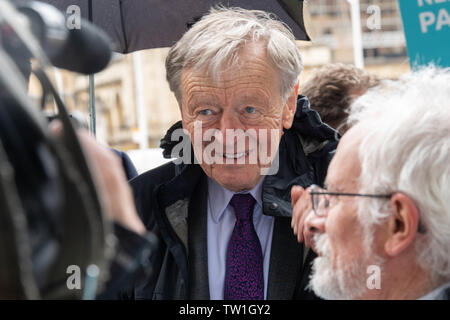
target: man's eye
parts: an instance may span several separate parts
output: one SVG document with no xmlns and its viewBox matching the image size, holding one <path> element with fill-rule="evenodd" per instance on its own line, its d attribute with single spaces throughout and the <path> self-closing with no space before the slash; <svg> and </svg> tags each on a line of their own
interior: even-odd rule
<svg viewBox="0 0 450 320">
<path fill-rule="evenodd" d="M 207 115 L 212 115 L 212 111 L 209 109 L 206 109 L 202 110 L 198 113 L 200 113 L 200 115 L 209 116 Z"/>
<path fill-rule="evenodd" d="M 256 109 L 253 107 L 248 106 L 246 107 L 245 108 L 245 112 L 249 114 L 252 114 L 256 112 Z"/>
<path fill-rule="evenodd" d="M 333 206 L 337 205 L 337 204 L 339 201 L 339 196 L 332 196 L 331 198 L 330 196 L 329 205 L 329 206 Z"/>
</svg>

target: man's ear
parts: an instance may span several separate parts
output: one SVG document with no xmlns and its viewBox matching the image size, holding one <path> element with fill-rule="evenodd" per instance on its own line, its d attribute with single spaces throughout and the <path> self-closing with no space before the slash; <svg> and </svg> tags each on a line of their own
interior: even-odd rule
<svg viewBox="0 0 450 320">
<path fill-rule="evenodd" d="M 292 125 L 294 117 L 296 111 L 297 99 L 299 88 L 299 82 L 297 82 L 297 83 L 294 87 L 284 106 L 283 107 L 283 127 L 286 129 L 290 129 Z"/>
<path fill-rule="evenodd" d="M 386 241 L 384 246 L 386 254 L 390 256 L 395 256 L 407 249 L 414 240 L 417 233 L 419 222 L 419 212 L 414 202 L 406 195 L 402 193 L 397 193 L 392 196 L 390 201 L 393 212 L 389 219 Z"/>
</svg>

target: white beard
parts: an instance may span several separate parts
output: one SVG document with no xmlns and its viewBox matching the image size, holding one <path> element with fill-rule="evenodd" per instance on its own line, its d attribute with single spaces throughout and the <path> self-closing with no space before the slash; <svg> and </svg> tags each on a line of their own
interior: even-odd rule
<svg viewBox="0 0 450 320">
<path fill-rule="evenodd" d="M 350 261 L 343 261 L 338 258 L 336 269 L 338 270 L 333 270 L 333 266 L 330 259 L 331 255 L 331 250 L 328 236 L 325 234 L 316 234 L 314 238 L 316 250 L 321 254 L 314 261 L 309 285 L 318 296 L 325 299 L 335 300 L 354 299 L 363 295 L 367 290 L 366 283 L 368 275 L 366 272 L 370 257 L 377 261 L 379 266 L 383 262 L 374 256 L 370 247 L 365 250 L 366 252 Z"/>
</svg>

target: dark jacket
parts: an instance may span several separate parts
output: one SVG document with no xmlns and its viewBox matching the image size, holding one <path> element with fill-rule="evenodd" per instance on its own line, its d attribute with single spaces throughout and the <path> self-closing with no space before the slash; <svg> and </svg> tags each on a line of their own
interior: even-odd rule
<svg viewBox="0 0 450 320">
<path fill-rule="evenodd" d="M 137 171 L 133 163 L 129 157 L 126 153 L 115 149 L 110 149 L 114 152 L 120 157 L 121 161 L 127 180 L 130 180 L 134 178 L 138 175 Z"/>
<path fill-rule="evenodd" d="M 151 256 L 153 272 L 151 277 L 135 285 L 127 297 L 138 299 L 209 299 L 209 290 L 207 266 L 206 229 L 207 209 L 207 189 L 206 176 L 198 164 L 176 164 L 172 162 L 142 174 L 131 181 L 137 209 L 147 228 L 155 233 L 160 240 L 157 250 Z M 306 299 L 315 298 L 313 293 L 305 290 L 312 261 L 315 257 L 312 251 L 304 252 L 303 245 L 298 243 L 290 227 L 291 217 L 290 190 L 293 185 L 300 185 L 306 187 L 312 184 L 323 184 L 328 165 L 336 148 L 335 131 L 320 121 L 319 115 L 309 107 L 309 102 L 306 97 L 299 96 L 296 112 L 292 128 L 285 131 L 280 143 L 279 152 L 279 172 L 275 175 L 267 176 L 264 182 L 262 191 L 263 213 L 275 217 L 269 273 L 268 299 Z M 169 154 L 176 142 L 171 141 L 170 134 L 176 128 L 181 128 L 181 123 L 176 123 L 162 140 L 161 146 L 165 149 L 164 154 Z"/>
</svg>

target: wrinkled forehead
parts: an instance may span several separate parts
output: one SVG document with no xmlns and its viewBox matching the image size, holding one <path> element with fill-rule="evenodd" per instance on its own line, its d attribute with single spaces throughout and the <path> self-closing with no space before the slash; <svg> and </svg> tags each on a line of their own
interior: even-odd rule
<svg viewBox="0 0 450 320">
<path fill-rule="evenodd" d="M 206 62 L 182 69 L 181 83 L 184 90 L 188 89 L 188 85 L 196 84 L 202 84 L 204 88 L 213 87 L 227 87 L 244 82 L 246 83 L 266 86 L 268 89 L 273 87 L 280 88 L 280 77 L 279 73 L 274 65 L 267 56 L 265 46 L 263 42 L 254 42 L 248 44 L 240 49 L 236 54 L 232 54 L 226 59 L 219 61 L 204 61 Z"/>
<path fill-rule="evenodd" d="M 341 139 L 337 148 L 336 153 L 331 162 L 328 169 L 326 181 L 326 184 L 329 189 L 348 192 L 356 192 L 358 188 L 358 181 L 361 171 L 361 166 L 359 154 L 359 148 L 366 131 L 363 127 L 356 125 L 346 132 Z"/>
<path fill-rule="evenodd" d="M 183 91 L 187 92 L 194 86 L 206 90 L 214 88 L 230 89 L 242 85 L 246 85 L 249 89 L 261 87 L 269 90 L 274 89 L 279 89 L 280 85 L 276 73 L 266 68 L 261 64 L 256 61 L 250 61 L 242 65 L 223 69 L 216 73 L 212 74 L 206 70 L 197 70 L 187 69 L 183 70 L 181 83 Z"/>
</svg>

